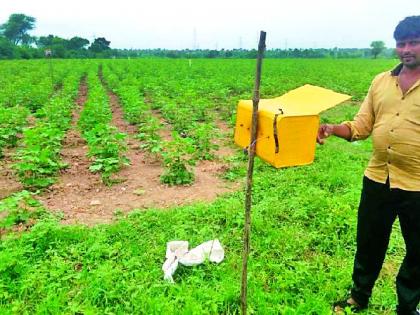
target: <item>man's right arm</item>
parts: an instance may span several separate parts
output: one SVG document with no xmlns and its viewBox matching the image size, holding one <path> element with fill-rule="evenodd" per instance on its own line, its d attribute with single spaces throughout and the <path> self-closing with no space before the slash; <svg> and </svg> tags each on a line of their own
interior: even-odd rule
<svg viewBox="0 0 420 315">
<path fill-rule="evenodd" d="M 375 120 L 375 116 L 373 108 L 373 89 L 375 82 L 379 76 L 377 76 L 373 82 L 360 108 L 353 121 L 349 121 L 334 125 L 335 124 L 324 124 L 320 125 L 317 137 L 317 141 L 320 145 L 324 143 L 324 139 L 332 135 L 351 141 L 362 140 L 367 138 L 372 132 Z"/>
<path fill-rule="evenodd" d="M 322 124 L 318 130 L 317 141 L 320 144 L 324 144 L 324 139 L 332 135 L 342 138 L 346 140 L 350 141 L 351 137 L 351 130 L 349 126 L 345 124 L 334 125 L 332 124 Z"/>
</svg>

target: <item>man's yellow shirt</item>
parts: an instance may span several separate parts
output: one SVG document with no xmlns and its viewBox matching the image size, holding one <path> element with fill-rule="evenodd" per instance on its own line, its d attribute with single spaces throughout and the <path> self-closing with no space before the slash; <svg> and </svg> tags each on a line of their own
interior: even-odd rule
<svg viewBox="0 0 420 315">
<path fill-rule="evenodd" d="M 351 141 L 364 139 L 372 135 L 373 149 L 373 154 L 364 175 L 375 182 L 385 183 L 389 176 L 390 188 L 397 188 L 409 191 L 420 191 L 420 79 L 404 94 L 399 86 L 398 75 L 402 68 L 401 64 L 394 69 L 377 75 L 373 81 L 366 97 L 353 121 L 344 122 L 351 130 Z"/>
</svg>

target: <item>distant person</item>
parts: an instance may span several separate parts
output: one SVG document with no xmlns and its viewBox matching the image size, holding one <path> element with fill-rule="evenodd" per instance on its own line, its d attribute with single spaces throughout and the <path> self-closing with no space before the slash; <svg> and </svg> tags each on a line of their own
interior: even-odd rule
<svg viewBox="0 0 420 315">
<path fill-rule="evenodd" d="M 397 314 L 402 315 L 420 314 L 416 309 L 420 300 L 420 16 L 412 16 L 404 19 L 397 26 L 394 32 L 396 43 L 396 52 L 402 62 L 392 70 L 379 74 L 373 81 L 366 97 L 353 121 L 343 123 L 339 125 L 324 124 L 319 127 L 317 142 L 323 145 L 324 139 L 332 135 L 351 141 L 362 140 L 372 135 L 373 153 L 364 175 L 358 214 L 357 237 L 357 248 L 354 261 L 353 276 L 353 285 L 350 296 L 345 300 L 335 303 L 333 309 L 335 313 L 344 313 L 344 308 L 349 307 L 355 312 L 367 308 L 372 289 L 381 269 L 387 249 L 392 228 L 394 221 L 398 216 L 406 247 L 406 254 L 396 279 L 396 284 L 398 299 Z"/>
</svg>

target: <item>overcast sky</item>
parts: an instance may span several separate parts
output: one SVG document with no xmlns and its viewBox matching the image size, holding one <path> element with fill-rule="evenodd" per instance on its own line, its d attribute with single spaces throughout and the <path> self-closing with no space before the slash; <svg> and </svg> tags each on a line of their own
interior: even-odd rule
<svg viewBox="0 0 420 315">
<path fill-rule="evenodd" d="M 52 34 L 68 39 L 74 36 L 80 36 L 91 40 L 95 37 L 104 37 L 111 42 L 111 48 L 166 48 L 170 49 L 199 48 L 221 49 L 244 48 L 256 48 L 260 30 L 267 31 L 267 48 L 330 48 L 334 47 L 347 48 L 352 47 L 357 48 L 368 47 L 372 40 L 383 40 L 387 47 L 394 47 L 392 33 L 397 23 L 406 16 L 420 14 L 420 0 L 276 0 L 206 0 L 118 0 L 110 1 L 68 0 L 64 1 L 38 0 L 0 0 L 0 24 L 5 23 L 11 13 L 23 13 L 37 18 L 36 27 L 30 34 L 38 36 Z"/>
</svg>

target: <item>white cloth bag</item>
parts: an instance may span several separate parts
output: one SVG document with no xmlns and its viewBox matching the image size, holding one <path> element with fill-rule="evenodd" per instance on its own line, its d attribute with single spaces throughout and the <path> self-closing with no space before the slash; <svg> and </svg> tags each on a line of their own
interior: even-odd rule
<svg viewBox="0 0 420 315">
<path fill-rule="evenodd" d="M 167 243 L 166 256 L 166 260 L 162 267 L 164 274 L 164 279 L 173 283 L 173 275 L 177 268 L 179 263 L 186 266 L 193 266 L 201 264 L 207 259 L 212 262 L 219 263 L 224 259 L 224 250 L 219 240 L 217 239 L 205 242 L 194 248 L 188 251 L 188 241 L 172 241 Z"/>
</svg>

